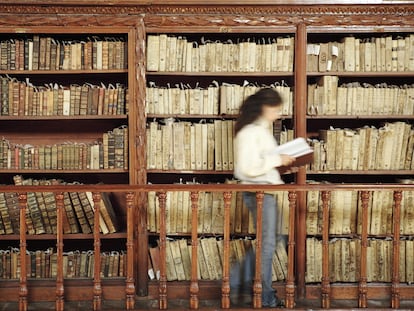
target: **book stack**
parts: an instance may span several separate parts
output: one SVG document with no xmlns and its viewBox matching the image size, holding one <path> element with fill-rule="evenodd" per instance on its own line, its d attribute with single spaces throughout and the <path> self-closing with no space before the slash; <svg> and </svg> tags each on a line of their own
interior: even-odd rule
<svg viewBox="0 0 414 311">
<path fill-rule="evenodd" d="M 99 141 L 82 143 L 66 142 L 50 145 L 15 144 L 4 138 L 0 141 L 0 169 L 6 169 L 33 170 L 88 170 L 111 169 L 128 169 L 128 129 L 125 125 L 104 133 Z"/>
<path fill-rule="evenodd" d="M 360 272 L 361 241 L 358 239 L 332 239 L 329 243 L 329 274 L 330 282 L 359 282 Z M 385 239 L 369 239 L 367 250 L 367 282 L 391 282 L 392 278 L 392 269 L 393 241 Z M 305 281 L 308 283 L 321 282 L 322 274 L 322 245 L 322 241 L 315 238 L 307 238 L 306 255 L 307 259 L 306 264 L 306 274 Z M 411 263 L 414 242 L 410 240 L 400 240 L 400 268 L 399 273 L 401 282 L 413 282 L 413 267 Z"/>
<path fill-rule="evenodd" d="M 172 119 L 166 119 L 163 125 L 157 122 L 150 122 L 147 127 L 147 169 L 174 170 L 218 170 L 220 171 L 233 169 L 233 133 L 234 121 L 230 120 L 217 120 L 207 123 L 203 121 L 199 123 L 184 122 L 177 122 Z"/>
<path fill-rule="evenodd" d="M 97 36 L 83 40 L 61 40 L 46 36 L 34 35 L 30 38 L 19 38 L 4 40 L 0 42 L 0 70 L 88 70 L 123 69 L 127 68 L 127 51 L 126 42 L 120 37 L 108 37 L 101 39 Z"/>
<path fill-rule="evenodd" d="M 27 251 L 26 256 L 26 264 L 27 278 L 56 278 L 57 274 L 57 254 L 52 247 L 46 250 Z M 84 251 L 77 250 L 63 253 L 63 278 L 94 278 L 94 254 L 92 250 Z M 118 277 L 125 277 L 126 269 L 126 255 L 125 251 L 101 252 L 101 267 L 100 276 L 105 278 Z M 20 250 L 17 248 L 10 248 L 6 250 L 0 250 L 0 278 L 5 279 L 19 279 L 21 271 L 20 258 Z"/>
<path fill-rule="evenodd" d="M 128 102 L 128 91 L 123 84 L 95 85 L 87 83 L 82 85 L 72 84 L 69 86 L 63 86 L 56 83 L 45 84 L 44 86 L 35 86 L 27 79 L 24 81 L 19 81 L 15 78 L 0 76 L 0 115 L 5 116 L 63 116 L 86 115 L 121 115 L 127 113 Z"/>
<path fill-rule="evenodd" d="M 27 201 L 26 224 L 28 234 L 56 234 L 57 226 L 56 202 L 54 192 L 29 192 L 27 195 Z M 83 233 L 87 234 L 92 232 L 94 224 L 94 204 L 91 192 L 64 192 L 63 232 L 66 234 L 75 233 Z M 19 218 L 19 208 L 18 193 L 0 193 L 0 234 L 19 234 L 20 227 Z M 100 231 L 105 234 L 108 233 L 115 233 L 118 229 L 118 224 L 112 204 L 107 193 L 101 193 L 100 212 Z M 71 185 L 57 179 L 48 180 L 24 179 L 19 175 L 15 175 L 14 180 L 16 185 L 36 186 L 37 185 Z"/>
<path fill-rule="evenodd" d="M 314 171 L 337 170 L 412 170 L 414 166 L 412 159 L 413 158 L 414 132 L 410 123 L 400 122 L 387 123 L 381 128 L 372 127 L 367 126 L 353 130 L 349 129 L 332 128 L 320 131 L 320 139 L 311 139 L 310 142 L 314 150 L 314 161 L 309 168 Z"/>
<path fill-rule="evenodd" d="M 231 40 L 224 41 L 216 40 L 212 41 L 201 38 L 200 42 L 189 41 L 183 36 L 162 35 L 147 35 L 147 71 L 194 72 L 274 72 L 278 71 L 285 72 L 291 72 L 293 68 L 294 44 L 294 37 L 284 37 L 255 39 L 249 38 L 240 42 L 233 43 Z"/>
<path fill-rule="evenodd" d="M 150 82 L 146 94 L 146 114 L 169 114 L 178 115 L 182 114 L 205 115 L 217 115 L 221 114 L 230 115 L 237 115 L 240 107 L 245 98 L 255 93 L 260 89 L 266 87 L 271 87 L 280 93 L 283 100 L 282 115 L 292 115 L 293 111 L 293 94 L 291 88 L 283 82 L 276 82 L 268 86 L 264 85 L 259 86 L 245 81 L 242 85 L 227 83 L 220 85 L 214 80 L 209 87 L 205 88 L 198 87 L 192 88 L 188 85 L 181 85 L 162 87 L 155 86 L 155 83 Z"/>
<path fill-rule="evenodd" d="M 223 194 L 218 192 L 199 192 L 197 232 L 200 233 L 206 233 L 223 234 L 224 230 L 224 207 Z M 191 225 L 192 213 L 190 197 L 190 192 L 185 191 L 167 192 L 166 209 L 166 230 L 168 234 L 185 233 L 191 233 L 192 223 Z M 251 234 L 255 234 L 255 225 L 252 217 L 244 203 L 241 192 L 234 192 L 232 195 L 230 211 L 230 233 L 244 235 Z M 285 235 L 288 233 L 289 213 L 289 208 L 288 193 L 285 191 L 277 191 L 275 194 L 278 205 L 278 219 L 277 233 Z M 159 207 L 159 203 L 155 192 L 148 192 L 147 224 L 149 232 L 159 232 L 159 220 L 160 214 Z"/>
<path fill-rule="evenodd" d="M 362 219 L 362 203 L 358 191 L 332 191 L 329 206 L 329 234 L 338 235 L 352 235 L 361 233 Z M 375 235 L 392 235 L 393 211 L 393 191 L 374 191 L 368 200 L 368 234 Z M 309 191 L 307 195 L 307 204 L 306 227 L 307 233 L 311 235 L 322 235 L 322 200 L 320 191 Z M 400 234 L 407 235 L 412 235 L 414 231 L 412 220 L 414 214 L 413 199 L 413 191 L 403 191 L 403 199 L 401 205 Z"/>
<path fill-rule="evenodd" d="M 319 79 L 318 83 L 308 85 L 308 94 L 307 111 L 308 115 L 363 115 L 367 116 L 372 115 L 412 115 L 414 112 L 414 85 L 390 85 L 383 83 L 372 85 L 368 83 L 351 82 L 340 85 L 338 76 L 324 76 Z"/>
<path fill-rule="evenodd" d="M 200 238 L 198 241 L 198 250 L 197 257 L 198 279 L 207 280 L 222 280 L 223 254 L 223 240 L 212 238 Z M 183 281 L 190 280 L 191 276 L 191 245 L 187 245 L 187 240 L 183 239 L 167 240 L 166 253 L 167 270 L 166 272 L 168 281 Z M 273 258 L 272 271 L 272 281 L 282 281 L 286 279 L 288 258 L 285 246 L 280 242 L 278 242 L 276 248 Z M 243 260 L 247 251 L 252 248 L 255 249 L 256 240 L 247 239 L 230 240 L 230 266 Z M 159 261 L 159 246 L 149 248 L 149 275 L 150 279 L 159 279 Z"/>
<path fill-rule="evenodd" d="M 359 239 L 333 239 L 329 241 L 329 276 L 330 282 L 359 282 L 360 249 L 361 247 Z M 306 238 L 306 270 L 305 281 L 308 283 L 321 282 L 322 276 L 322 241 L 315 238 Z M 372 266 L 374 262 L 368 260 L 368 266 Z"/>
<path fill-rule="evenodd" d="M 344 38 L 339 42 L 315 43 L 311 43 L 307 45 L 307 71 L 312 72 L 337 71 L 364 72 L 391 72 L 414 71 L 414 58 L 412 57 L 414 49 L 414 34 L 404 36 L 402 35 L 397 36 L 385 35 L 380 37 L 364 38 L 364 39 L 348 36 Z"/>
</svg>

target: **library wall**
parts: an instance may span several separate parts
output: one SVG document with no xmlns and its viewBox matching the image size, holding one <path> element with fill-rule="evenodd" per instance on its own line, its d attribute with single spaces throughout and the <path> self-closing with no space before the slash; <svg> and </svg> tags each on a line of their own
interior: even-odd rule
<svg viewBox="0 0 414 311">
<path fill-rule="evenodd" d="M 125 185 L 185 183 L 189 184 L 232 183 L 232 131 L 240 102 L 257 89 L 270 86 L 281 92 L 284 99 L 282 119 L 269 129 L 282 143 L 298 136 L 308 138 L 316 153 L 312 164 L 284 177 L 286 183 L 307 184 L 376 182 L 412 183 L 413 168 L 412 159 L 413 148 L 414 6 L 407 1 L 397 5 L 363 5 L 356 2 L 340 6 L 321 1 L 312 6 L 305 1 L 296 1 L 291 4 L 241 1 L 238 5 L 225 3 L 200 4 L 195 1 L 145 4 L 119 0 L 109 5 L 100 1 L 84 2 L 65 0 L 56 5 L 43 1 L 0 3 L 0 74 L 1 110 L 0 172 L 8 184 L 42 185 L 56 182 L 68 184 L 119 183 Z M 355 288 L 360 278 L 357 267 L 361 257 L 362 211 L 361 191 L 332 191 L 329 203 L 329 229 L 323 229 L 323 192 L 299 192 L 297 198 L 295 260 L 296 297 L 314 297 L 325 281 L 319 259 L 324 251 L 329 253 L 331 284 L 348 283 Z M 102 258 L 102 277 L 125 277 L 128 266 L 133 273 L 136 294 L 145 296 L 159 285 L 157 273 L 154 269 L 160 236 L 159 205 L 155 192 L 140 192 L 134 199 L 134 216 L 127 216 L 127 205 L 122 194 L 110 194 L 108 206 L 120 221 L 111 230 L 110 217 L 101 222 L 100 232 L 107 233 L 101 257 L 116 265 L 113 269 L 106 268 Z M 188 286 L 191 221 L 191 193 L 186 191 L 167 193 L 167 265 L 167 280 L 179 288 L 177 297 L 182 296 Z M 368 201 L 367 233 L 370 243 L 367 252 L 369 260 L 382 257 L 384 264 L 370 267 L 367 282 L 380 282 L 385 288 L 393 276 L 384 272 L 391 266 L 393 230 L 393 192 L 375 191 Z M 68 247 L 63 260 L 84 262 L 82 271 L 65 270 L 65 277 L 90 275 L 93 260 L 88 248 L 93 242 L 93 199 L 87 191 L 68 194 L 67 214 L 82 218 L 63 228 Z M 199 245 L 215 262 L 205 264 L 199 279 L 209 280 L 221 279 L 220 271 L 208 272 L 208 266 L 220 265 L 221 237 L 224 231 L 222 215 L 225 201 L 216 193 L 205 191 L 199 195 Z M 27 260 L 48 262 L 50 267 L 42 271 L 30 268 L 30 276 L 55 276 L 53 265 L 55 251 L 53 202 L 49 209 L 44 202 L 49 196 L 41 192 L 28 196 L 28 236 L 45 233 L 44 243 L 35 243 Z M 235 194 L 231 206 L 232 260 L 236 260 L 245 247 L 254 247 L 255 232 L 239 196 Z M 0 193 L 0 211 L 3 220 L 1 248 L 12 247 L 6 256 L 17 256 L 18 224 L 13 222 L 11 215 L 17 216 L 17 201 L 9 198 Z M 403 195 L 400 227 L 402 256 L 411 251 L 411 192 Z M 276 286 L 285 286 L 287 271 L 286 248 L 281 244 L 275 255 L 273 274 Z M 119 242 L 124 245 L 133 234 L 135 250 L 131 261 L 125 261 L 125 249 L 111 249 Z M 289 194 L 285 190 L 279 197 L 281 219 L 288 220 Z M 401 258 L 401 282 L 409 284 L 413 274 Z M 71 234 L 89 244 L 79 251 Z M 33 45 L 44 48 L 45 53 L 33 56 Z M 328 233 L 328 250 L 322 248 L 324 231 Z M 178 270 L 171 267 L 172 260 L 182 262 Z M 114 281 L 121 293 L 126 284 Z M 281 227 L 281 235 L 287 234 L 287 228 Z M 335 298 L 341 297 L 337 290 L 332 292 Z M 9 273 L 5 279 L 18 277 Z M 334 256 L 340 249 L 343 257 Z"/>
</svg>

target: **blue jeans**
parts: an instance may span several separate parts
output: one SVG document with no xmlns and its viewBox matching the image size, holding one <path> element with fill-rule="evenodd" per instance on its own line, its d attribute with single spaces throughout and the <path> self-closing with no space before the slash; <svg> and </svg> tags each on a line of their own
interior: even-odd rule
<svg viewBox="0 0 414 311">
<path fill-rule="evenodd" d="M 275 251 L 276 243 L 276 234 L 277 204 L 274 196 L 270 194 L 264 194 L 262 214 L 262 243 L 261 266 L 262 288 L 262 306 L 268 306 L 275 302 L 275 291 L 272 286 L 272 259 Z M 235 264 L 230 271 L 230 284 L 231 290 L 236 292 L 243 291 L 247 291 L 251 292 L 255 271 L 255 256 L 253 249 L 249 249 L 242 263 Z M 243 198 L 244 202 L 251 213 L 253 218 L 256 229 L 257 218 L 256 199 L 256 193 L 250 192 L 243 192 Z"/>
</svg>

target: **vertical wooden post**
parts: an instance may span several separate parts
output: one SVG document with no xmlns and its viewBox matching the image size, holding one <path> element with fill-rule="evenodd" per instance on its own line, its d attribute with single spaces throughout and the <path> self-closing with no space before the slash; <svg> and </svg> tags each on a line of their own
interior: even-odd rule
<svg viewBox="0 0 414 311">
<path fill-rule="evenodd" d="M 255 267 L 255 274 L 253 288 L 253 308 L 262 308 L 262 291 L 261 270 L 261 266 L 262 232 L 262 215 L 264 194 L 262 190 L 256 193 L 257 212 L 256 235 L 256 244 Z"/>
<path fill-rule="evenodd" d="M 127 217 L 127 234 L 126 249 L 127 253 L 126 284 L 125 292 L 126 294 L 126 309 L 130 310 L 134 309 L 135 303 L 135 297 L 134 272 L 134 237 L 133 233 L 134 227 L 134 208 L 135 192 L 128 192 L 126 195 Z"/>
<path fill-rule="evenodd" d="M 330 191 L 322 191 L 323 218 L 322 235 L 322 282 L 321 286 L 322 302 L 322 308 L 330 308 L 330 288 L 329 265 L 329 201 L 331 196 Z"/>
<path fill-rule="evenodd" d="M 191 192 L 191 209 L 192 213 L 191 228 L 191 272 L 190 297 L 190 309 L 199 309 L 199 301 L 198 296 L 199 292 L 198 275 L 198 206 L 199 192 Z"/>
<path fill-rule="evenodd" d="M 360 308 L 367 308 L 367 258 L 368 236 L 368 205 L 370 196 L 370 192 L 366 191 L 361 191 L 360 196 L 362 203 L 362 217 L 361 240 L 360 265 L 359 297 L 359 301 L 358 303 Z"/>
<path fill-rule="evenodd" d="M 402 195 L 402 191 L 394 191 L 394 200 L 393 223 L 393 269 L 391 295 L 392 295 L 391 306 L 394 309 L 399 309 L 400 305 L 400 279 L 399 272 L 400 250 L 400 218 Z"/>
<path fill-rule="evenodd" d="M 129 105 L 128 119 L 129 137 L 129 182 L 133 185 L 142 184 L 147 184 L 146 134 L 146 113 L 145 109 L 146 77 L 145 53 L 146 43 L 146 31 L 143 15 L 136 15 L 136 25 L 131 27 L 128 36 L 128 75 Z M 141 247 L 148 244 L 147 217 L 147 199 L 146 192 L 138 192 L 135 199 L 138 208 L 135 209 L 135 225 L 134 232 L 135 236 L 134 275 L 136 282 L 136 286 L 137 294 L 141 296 L 148 296 L 148 251 L 147 247 Z"/>
<path fill-rule="evenodd" d="M 166 192 L 162 191 L 157 194 L 158 196 L 160 211 L 160 222 L 159 226 L 160 230 L 160 271 L 159 294 L 159 309 L 167 309 L 168 306 L 167 301 L 167 288 L 166 265 L 166 202 L 167 196 Z"/>
<path fill-rule="evenodd" d="M 230 261 L 230 213 L 232 193 L 230 192 L 223 192 L 224 204 L 224 236 L 223 247 L 223 268 L 222 291 L 222 296 L 221 305 L 224 310 L 230 308 L 230 274 L 230 265 L 229 267 Z"/>
<path fill-rule="evenodd" d="M 295 251 L 295 223 L 296 201 L 297 197 L 296 192 L 289 192 L 288 196 L 289 204 L 289 221 L 288 244 L 288 268 L 286 282 L 286 307 L 290 309 L 295 308 L 295 278 L 294 273 Z"/>
<path fill-rule="evenodd" d="M 306 121 L 307 93 L 306 51 L 307 39 L 307 31 L 305 23 L 299 23 L 297 26 L 295 40 L 295 55 L 294 78 L 295 82 L 294 93 L 294 123 L 295 137 L 306 137 L 307 133 Z M 298 297 L 305 298 L 305 281 L 306 259 L 306 226 L 302 225 L 306 223 L 306 192 L 299 192 L 297 195 L 297 206 L 296 211 L 297 215 L 295 228 L 297 237 L 296 242 L 296 276 Z M 296 175 L 296 183 L 300 185 L 306 184 L 307 175 L 306 172 L 306 167 L 301 167 Z"/>
<path fill-rule="evenodd" d="M 94 212 L 94 225 L 93 229 L 94 245 L 94 276 L 93 285 L 94 283 L 93 292 L 93 310 L 101 310 L 102 291 L 101 282 L 101 274 L 100 276 L 101 268 L 101 253 L 100 230 L 100 214 L 101 194 L 98 192 L 93 192 Z"/>
<path fill-rule="evenodd" d="M 64 311 L 64 296 L 63 273 L 63 227 L 64 197 L 63 193 L 55 193 L 55 197 L 57 209 L 57 226 L 56 231 L 57 235 L 56 239 L 57 257 L 57 264 L 56 287 L 56 300 L 55 307 L 57 311 Z"/>
<path fill-rule="evenodd" d="M 26 240 L 26 219 L 27 197 L 27 193 L 19 193 L 20 230 L 19 234 L 20 238 L 20 263 L 19 296 L 19 311 L 27 311 L 27 296 L 28 292 L 27 285 L 26 257 L 26 251 L 27 247 Z"/>
</svg>

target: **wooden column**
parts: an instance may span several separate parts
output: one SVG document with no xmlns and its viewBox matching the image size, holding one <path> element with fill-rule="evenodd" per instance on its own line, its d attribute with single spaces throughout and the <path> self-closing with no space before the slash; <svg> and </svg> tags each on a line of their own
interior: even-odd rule
<svg viewBox="0 0 414 311">
<path fill-rule="evenodd" d="M 261 270 L 261 266 L 262 232 L 262 216 L 264 193 L 260 191 L 256 193 L 257 212 L 256 235 L 256 243 L 255 266 L 255 274 L 253 288 L 253 308 L 262 308 L 262 291 Z"/>
<path fill-rule="evenodd" d="M 288 196 L 289 204 L 289 221 L 288 244 L 288 268 L 286 282 L 286 307 L 290 309 L 294 308 L 295 304 L 295 278 L 294 273 L 295 251 L 295 223 L 296 201 L 297 197 L 296 192 L 289 192 Z"/>
<path fill-rule="evenodd" d="M 160 230 L 160 271 L 159 294 L 159 309 L 168 309 L 167 296 L 167 288 L 166 265 L 166 201 L 167 197 L 166 192 L 160 192 L 156 195 L 158 195 L 159 204 L 160 212 L 160 222 L 159 226 Z"/>
<path fill-rule="evenodd" d="M 94 245 L 94 274 L 93 285 L 94 283 L 93 292 L 93 310 L 101 310 L 102 293 L 101 280 L 101 274 L 100 276 L 101 268 L 101 252 L 100 229 L 100 214 L 101 194 L 98 192 L 93 192 L 94 212 L 94 225 L 93 229 Z"/>
<path fill-rule="evenodd" d="M 191 192 L 191 209 L 192 213 L 191 226 L 191 273 L 190 296 L 190 309 L 199 309 L 199 301 L 198 296 L 199 292 L 198 275 L 198 214 L 198 208 L 199 192 Z"/>
<path fill-rule="evenodd" d="M 360 263 L 360 270 L 359 293 L 359 301 L 358 303 L 360 308 L 367 308 L 367 258 L 368 236 L 368 204 L 370 196 L 370 192 L 366 191 L 361 191 L 360 196 L 362 203 L 362 217 L 361 240 Z"/>
<path fill-rule="evenodd" d="M 402 195 L 402 191 L 394 191 L 394 199 L 393 222 L 393 269 L 391 293 L 392 298 L 391 303 L 391 307 L 394 309 L 398 309 L 400 306 L 400 277 L 399 272 L 400 250 L 400 218 Z"/>
<path fill-rule="evenodd" d="M 322 282 L 321 286 L 322 302 L 322 308 L 330 308 L 330 288 L 329 265 L 329 211 L 330 191 L 322 191 L 323 218 L 322 235 Z"/>
<path fill-rule="evenodd" d="M 131 184 L 147 184 L 146 157 L 147 144 L 146 143 L 146 114 L 145 110 L 146 76 L 145 53 L 146 39 L 144 15 L 137 15 L 135 28 L 130 31 L 128 49 L 128 88 L 130 96 L 129 111 L 128 115 L 129 123 L 129 142 L 130 166 L 129 171 Z M 135 262 L 135 276 L 138 296 L 148 296 L 148 251 L 147 247 L 141 247 L 148 244 L 147 217 L 147 192 L 139 192 L 136 196 L 136 200 L 138 208 L 135 211 L 136 221 Z"/>
<path fill-rule="evenodd" d="M 294 128 L 296 137 L 306 137 L 307 133 L 306 122 L 307 92 L 306 56 L 307 32 L 306 25 L 301 23 L 297 25 L 295 41 L 294 91 Z M 305 282 L 306 260 L 306 226 L 304 225 L 306 222 L 306 192 L 300 192 L 297 194 L 296 223 L 295 227 L 296 231 L 296 271 L 297 291 L 299 297 L 305 297 Z M 301 167 L 296 175 L 296 184 L 306 184 L 306 167 Z"/>
<path fill-rule="evenodd" d="M 230 261 L 230 215 L 232 192 L 223 192 L 224 204 L 224 239 L 223 244 L 224 242 L 223 249 L 223 268 L 222 291 L 222 298 L 221 305 L 224 310 L 230 308 L 230 275 L 229 277 L 230 269 L 230 265 L 229 267 Z"/>
<path fill-rule="evenodd" d="M 27 247 L 26 240 L 26 219 L 27 197 L 27 193 L 20 193 L 18 197 L 19 197 L 20 226 L 20 230 L 19 234 L 20 238 L 20 268 L 19 291 L 19 311 L 27 311 L 27 299 L 28 289 L 27 289 L 26 252 Z"/>
<path fill-rule="evenodd" d="M 57 209 L 57 226 L 56 230 L 57 234 L 56 240 L 57 262 L 56 289 L 56 300 L 55 307 L 57 311 L 64 311 L 64 296 L 63 273 L 63 224 L 64 202 L 64 197 L 63 193 L 55 193 L 55 197 Z"/>
<path fill-rule="evenodd" d="M 127 255 L 126 278 L 126 286 L 125 290 L 126 296 L 126 310 L 133 310 L 135 303 L 135 296 L 134 273 L 134 237 L 133 233 L 135 227 L 134 216 L 135 209 L 134 211 L 135 192 L 128 192 L 126 195 L 127 217 L 127 236 L 126 247 Z"/>
</svg>

